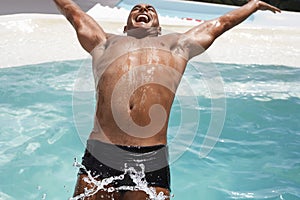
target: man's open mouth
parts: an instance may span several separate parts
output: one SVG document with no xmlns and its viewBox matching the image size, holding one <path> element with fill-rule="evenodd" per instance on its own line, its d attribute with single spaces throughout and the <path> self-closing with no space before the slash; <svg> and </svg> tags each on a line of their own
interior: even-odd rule
<svg viewBox="0 0 300 200">
<path fill-rule="evenodd" d="M 149 17 L 145 14 L 141 14 L 137 16 L 135 20 L 137 22 L 141 22 L 148 23 L 150 21 L 150 17 Z"/>
</svg>

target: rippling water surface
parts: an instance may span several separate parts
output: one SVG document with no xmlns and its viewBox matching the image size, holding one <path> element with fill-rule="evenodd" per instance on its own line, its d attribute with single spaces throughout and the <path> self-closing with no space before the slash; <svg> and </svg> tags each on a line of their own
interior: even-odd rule
<svg viewBox="0 0 300 200">
<path fill-rule="evenodd" d="M 172 143 L 171 158 L 175 150 L 183 153 L 171 162 L 173 199 L 202 199 L 213 200 L 236 199 L 280 199 L 291 200 L 300 199 L 300 97 L 300 69 L 295 67 L 247 65 L 215 64 L 214 68 L 222 78 L 226 104 L 223 108 L 225 112 L 225 119 L 222 132 L 210 154 L 205 159 L 198 156 L 211 121 L 211 113 L 214 108 L 212 102 L 220 97 L 212 95 L 204 80 L 214 80 L 215 77 L 206 76 L 201 69 L 207 66 L 202 63 L 192 63 L 186 71 L 185 77 L 196 95 L 197 105 L 191 100 L 195 98 L 179 89 L 172 109 L 168 139 Z M 74 82 L 78 79 L 78 72 L 84 61 L 73 61 L 57 62 L 11 68 L 0 69 L 0 190 L 0 199 L 47 199 L 56 200 L 66 199 L 72 196 L 77 170 L 73 165 L 74 158 L 81 159 L 85 146 L 76 130 L 86 131 L 75 126 L 74 113 L 72 107 Z M 199 110 L 199 120 L 188 119 L 186 125 L 180 124 L 184 121 L 183 108 L 187 114 Z M 90 132 L 91 121 L 87 120 L 86 135 Z M 180 133 L 180 139 L 172 140 Z M 196 131 L 189 127 L 195 127 L 196 122 Z M 192 137 L 192 143 L 188 142 Z"/>
</svg>

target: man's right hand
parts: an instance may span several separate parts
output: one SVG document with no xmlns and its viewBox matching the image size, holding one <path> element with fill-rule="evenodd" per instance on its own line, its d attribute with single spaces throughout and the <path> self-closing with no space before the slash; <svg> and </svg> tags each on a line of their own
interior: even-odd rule
<svg viewBox="0 0 300 200">
<path fill-rule="evenodd" d="M 256 4 L 257 8 L 257 10 L 268 10 L 273 12 L 274 13 L 279 12 L 280 14 L 281 10 L 280 9 L 276 7 L 262 1 L 256 0 L 250 0 L 249 2 Z"/>
</svg>

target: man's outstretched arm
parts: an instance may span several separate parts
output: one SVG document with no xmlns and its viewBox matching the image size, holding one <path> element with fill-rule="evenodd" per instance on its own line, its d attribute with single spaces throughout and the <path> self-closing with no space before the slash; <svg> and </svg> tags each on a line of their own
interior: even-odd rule
<svg viewBox="0 0 300 200">
<path fill-rule="evenodd" d="M 88 52 L 90 52 L 99 44 L 106 41 L 106 35 L 104 31 L 103 30 L 94 19 L 81 10 L 81 8 L 71 0 L 54 0 L 55 3 L 60 11 L 68 20 L 73 26 L 75 28 L 77 35 L 79 41 L 82 47 Z"/>
<path fill-rule="evenodd" d="M 281 12 L 279 9 L 266 3 L 262 1 L 256 0 L 250 0 L 247 4 L 228 13 L 216 19 L 210 20 L 203 23 L 191 29 L 185 33 L 191 45 L 190 47 L 191 57 L 203 52 L 205 50 L 212 44 L 215 39 L 228 30 L 239 24 L 248 18 L 250 15 L 258 10 L 269 10 L 275 13 L 277 12 Z M 197 47 L 201 47 L 201 50 Z M 195 50 L 193 53 L 191 51 Z"/>
</svg>

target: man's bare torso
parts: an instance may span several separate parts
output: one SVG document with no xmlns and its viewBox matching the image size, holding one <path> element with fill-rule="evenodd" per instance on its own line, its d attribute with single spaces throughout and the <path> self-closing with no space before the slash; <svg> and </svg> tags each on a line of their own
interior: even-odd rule
<svg viewBox="0 0 300 200">
<path fill-rule="evenodd" d="M 96 85 L 97 101 L 94 128 L 89 139 L 96 139 L 105 142 L 123 145 L 144 146 L 163 144 L 167 142 L 166 136 L 169 114 L 176 90 L 186 66 L 187 60 L 187 53 L 183 46 L 179 44 L 181 34 L 170 34 L 165 36 L 155 37 L 148 37 L 141 39 L 137 39 L 133 37 L 110 35 L 105 43 L 96 47 L 91 53 L 93 57 L 93 67 Z"/>
</svg>

